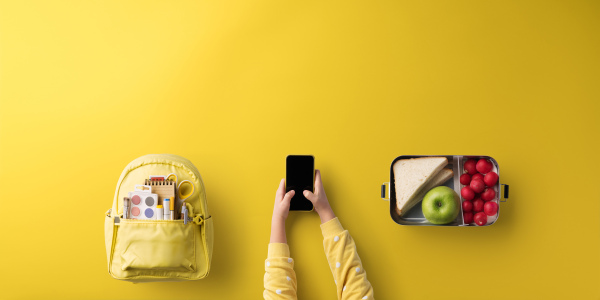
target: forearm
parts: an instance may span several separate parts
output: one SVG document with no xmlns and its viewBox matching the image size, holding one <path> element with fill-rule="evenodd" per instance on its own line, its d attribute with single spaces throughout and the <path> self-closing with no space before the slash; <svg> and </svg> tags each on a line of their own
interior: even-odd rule
<svg viewBox="0 0 600 300">
<path fill-rule="evenodd" d="M 320 208 L 316 211 L 319 215 L 321 222 L 321 224 L 325 223 L 335 218 L 335 214 L 327 202 L 327 206 L 322 208 Z"/>
<path fill-rule="evenodd" d="M 285 228 L 285 220 L 280 218 L 274 217 L 272 219 L 271 228 L 271 232 L 270 243 L 283 243 L 287 244 Z"/>
</svg>

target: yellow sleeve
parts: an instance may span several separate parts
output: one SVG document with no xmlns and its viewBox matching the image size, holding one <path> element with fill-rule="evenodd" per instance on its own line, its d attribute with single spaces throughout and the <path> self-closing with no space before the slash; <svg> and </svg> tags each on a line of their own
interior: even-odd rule
<svg viewBox="0 0 600 300">
<path fill-rule="evenodd" d="M 367 279 L 367 276 L 357 252 L 355 244 L 347 230 L 344 230 L 337 217 L 320 225 L 324 238 L 324 247 L 328 262 L 334 277 L 337 288 L 338 299 L 374 299 L 372 286 Z"/>
<path fill-rule="evenodd" d="M 297 290 L 296 276 L 293 268 L 294 262 L 292 258 L 291 259 L 288 245 L 284 243 L 270 243 L 268 247 L 268 257 L 265 262 L 264 290 L 263 295 L 264 299 L 291 299 L 296 300 L 297 298 L 296 290 Z"/>
</svg>

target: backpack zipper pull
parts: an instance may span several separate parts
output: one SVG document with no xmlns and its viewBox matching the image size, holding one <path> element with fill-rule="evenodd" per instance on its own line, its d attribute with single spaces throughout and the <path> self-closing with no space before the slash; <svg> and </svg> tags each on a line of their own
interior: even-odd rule
<svg viewBox="0 0 600 300">
<path fill-rule="evenodd" d="M 185 203 L 188 216 L 188 220 L 193 223 L 197 225 L 202 225 L 204 222 L 203 216 L 199 214 L 196 215 L 193 211 L 193 208 L 191 204 L 189 203 L 183 202 Z M 183 222 L 186 223 L 186 221 Z"/>
<path fill-rule="evenodd" d="M 199 214 L 197 215 L 193 218 L 193 222 L 197 225 L 202 225 L 204 221 L 203 217 L 201 217 L 203 216 Z"/>
</svg>

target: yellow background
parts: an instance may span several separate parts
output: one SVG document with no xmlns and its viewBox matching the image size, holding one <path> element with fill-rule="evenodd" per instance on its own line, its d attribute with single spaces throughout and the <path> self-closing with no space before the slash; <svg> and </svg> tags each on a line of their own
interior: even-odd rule
<svg viewBox="0 0 600 300">
<path fill-rule="evenodd" d="M 222 299 L 261 299 L 273 198 L 280 178 L 284 177 L 286 154 L 313 154 L 333 209 L 353 237 L 377 299 L 597 299 L 600 295 L 600 204 L 599 189 L 600 87 L 600 4 L 594 1 L 74 1 L 3 1 L 0 5 L 0 160 L 2 248 L 0 254 L 2 299 L 160 299 L 171 298 Z M 135 284 L 113 280 L 107 272 L 103 233 L 104 212 L 110 207 L 118 177 L 128 162 L 146 153 L 175 153 L 190 159 L 203 174 L 215 228 L 215 243 L 211 275 L 196 282 Z M 502 182 L 511 185 L 510 201 L 501 205 L 498 223 L 484 228 L 401 227 L 390 220 L 388 204 L 379 198 L 380 184 L 389 180 L 389 163 L 401 154 L 482 154 L 498 159 Z M 292 213 L 287 223 L 288 240 L 295 260 L 300 299 L 335 299 L 335 286 L 323 252 L 318 216 L 313 213 Z"/>
</svg>

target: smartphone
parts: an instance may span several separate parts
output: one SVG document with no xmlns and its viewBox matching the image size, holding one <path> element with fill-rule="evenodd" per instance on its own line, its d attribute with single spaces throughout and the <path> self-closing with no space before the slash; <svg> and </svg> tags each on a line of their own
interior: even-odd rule
<svg viewBox="0 0 600 300">
<path fill-rule="evenodd" d="M 308 190 L 314 193 L 314 176 L 315 172 L 314 167 L 314 157 L 311 155 L 288 155 L 286 158 L 286 191 L 295 190 L 295 194 L 290 203 L 290 210 L 301 211 L 312 211 L 313 207 L 312 203 L 304 197 L 303 192 L 304 190 Z"/>
</svg>

